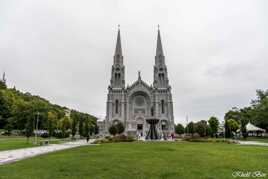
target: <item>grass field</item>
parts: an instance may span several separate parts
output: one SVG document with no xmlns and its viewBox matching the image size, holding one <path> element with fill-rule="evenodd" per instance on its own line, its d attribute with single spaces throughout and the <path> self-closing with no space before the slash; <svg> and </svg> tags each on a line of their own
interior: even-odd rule
<svg viewBox="0 0 268 179">
<path fill-rule="evenodd" d="M 6 137 L 4 138 L 0 138 L 0 151 L 14 149 L 29 147 L 33 147 L 34 145 L 32 141 L 33 141 L 32 137 L 28 143 L 25 137 Z"/>
<path fill-rule="evenodd" d="M 34 137 L 31 137 L 27 143 L 27 141 L 26 137 L 9 137 L 4 136 L 0 137 L 0 151 L 7 150 L 23 148 L 38 146 L 40 145 L 34 145 L 33 143 L 35 139 Z M 50 143 L 58 143 L 62 140 L 52 139 Z M 44 140 L 48 140 L 49 139 L 38 138 L 38 141 Z"/>
<path fill-rule="evenodd" d="M 178 178 L 197 179 L 201 178 L 212 179 L 225 179 L 232 178 L 233 171 L 261 171 L 268 174 L 268 147 L 249 146 L 245 146 L 233 144 L 217 143 L 213 143 L 175 142 L 135 142 L 131 143 L 117 143 L 103 144 L 96 146 L 86 146 L 48 154 L 24 160 L 14 163 L 0 166 L 0 179 L 19 178 L 42 178 L 46 179 L 63 178 L 90 178 L 95 179 L 99 178 L 103 179 L 120 178 L 128 179 L 135 178 Z"/>
</svg>

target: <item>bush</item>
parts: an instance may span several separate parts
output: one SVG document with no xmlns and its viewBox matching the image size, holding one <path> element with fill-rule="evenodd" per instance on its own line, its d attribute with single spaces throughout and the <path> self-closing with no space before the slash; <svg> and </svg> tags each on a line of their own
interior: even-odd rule
<svg viewBox="0 0 268 179">
<path fill-rule="evenodd" d="M 237 143 L 236 141 L 230 140 L 221 139 L 209 138 L 185 138 L 182 140 L 190 142 L 203 142 L 218 143 L 226 143 L 230 144 L 233 143 Z"/>
<path fill-rule="evenodd" d="M 124 132 L 125 128 L 122 122 L 118 122 L 117 124 L 114 124 L 109 127 L 109 133 L 114 136 L 114 135 L 118 134 L 122 134 Z"/>
<path fill-rule="evenodd" d="M 111 137 L 109 136 L 102 139 L 95 140 L 93 143 L 95 144 L 108 143 L 123 142 L 132 142 L 136 140 L 131 136 L 122 135 L 118 135 L 118 136 Z"/>
<path fill-rule="evenodd" d="M 117 134 L 117 127 L 116 129 L 115 125 L 113 125 L 109 127 L 109 133 L 114 136 L 115 135 Z"/>
</svg>

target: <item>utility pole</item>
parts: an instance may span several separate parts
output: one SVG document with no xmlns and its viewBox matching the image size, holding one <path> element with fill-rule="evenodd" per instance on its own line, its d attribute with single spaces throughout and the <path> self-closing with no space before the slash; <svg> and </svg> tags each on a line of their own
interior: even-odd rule
<svg viewBox="0 0 268 179">
<path fill-rule="evenodd" d="M 39 112 L 37 112 L 36 126 L 34 127 L 36 127 L 35 134 L 35 144 L 37 144 L 37 134 L 38 128 L 39 116 Z"/>
<path fill-rule="evenodd" d="M 188 115 L 186 115 L 186 133 L 188 136 Z"/>
</svg>

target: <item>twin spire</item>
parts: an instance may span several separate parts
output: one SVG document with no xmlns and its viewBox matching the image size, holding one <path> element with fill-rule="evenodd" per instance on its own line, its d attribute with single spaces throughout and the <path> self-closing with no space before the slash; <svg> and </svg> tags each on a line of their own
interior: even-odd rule
<svg viewBox="0 0 268 179">
<path fill-rule="evenodd" d="M 115 52 L 115 56 L 122 56 L 121 38 L 120 33 L 120 25 L 118 25 L 118 30 L 117 39 Z M 160 32 L 159 25 L 158 26 L 158 30 L 157 41 L 156 56 L 164 56 L 162 45 Z"/>
<path fill-rule="evenodd" d="M 156 56 L 164 56 L 162 45 L 161 40 L 160 32 L 159 25 L 158 26 L 158 30 L 157 41 Z"/>
<path fill-rule="evenodd" d="M 118 30 L 117 39 L 115 52 L 115 56 L 120 55 L 118 56 L 122 56 L 121 40 L 120 33 L 120 25 L 118 25 Z"/>
</svg>

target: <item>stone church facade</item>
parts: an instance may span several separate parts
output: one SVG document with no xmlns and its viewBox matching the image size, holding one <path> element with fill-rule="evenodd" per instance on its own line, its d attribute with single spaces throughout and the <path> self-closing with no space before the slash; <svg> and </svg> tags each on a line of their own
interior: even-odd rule
<svg viewBox="0 0 268 179">
<path fill-rule="evenodd" d="M 123 61 L 123 57 L 121 45 L 120 28 L 118 30 L 116 46 L 111 73 L 111 77 L 110 84 L 108 88 L 106 115 L 105 123 L 106 133 L 108 130 L 109 126 L 120 121 L 125 125 L 125 132 L 127 135 L 140 136 L 145 136 L 149 129 L 149 125 L 146 121 L 147 118 L 151 118 L 153 117 L 159 119 L 156 129 L 157 128 L 158 135 L 167 136 L 174 132 L 174 126 L 173 105 L 171 89 L 169 82 L 167 68 L 165 62 L 165 57 L 163 51 L 159 28 L 158 30 L 156 51 L 153 75 L 154 79 L 152 86 L 143 81 L 139 72 L 137 80 L 131 85 L 125 86 L 125 67 Z"/>
</svg>

